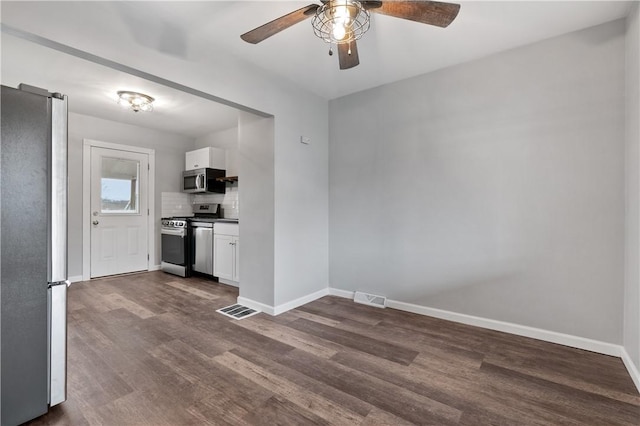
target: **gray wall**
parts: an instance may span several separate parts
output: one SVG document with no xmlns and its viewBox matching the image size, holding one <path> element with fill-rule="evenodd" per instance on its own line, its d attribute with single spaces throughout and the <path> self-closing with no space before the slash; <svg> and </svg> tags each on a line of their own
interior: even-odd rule
<svg viewBox="0 0 640 426">
<path fill-rule="evenodd" d="M 275 120 L 276 135 L 275 156 L 275 205 L 276 209 L 275 222 L 275 306 L 280 306 L 286 303 L 327 288 L 328 284 L 328 184 L 329 180 L 328 175 L 328 103 L 312 103 L 304 99 L 307 95 L 299 99 L 290 99 L 281 112 L 284 117 L 299 115 L 301 119 L 290 127 L 285 129 L 280 126 L 282 115 L 276 115 Z M 309 137 L 311 141 L 309 145 L 300 143 L 300 136 Z M 244 208 L 241 201 L 240 212 Z"/>
<path fill-rule="evenodd" d="M 624 347 L 634 363 L 636 368 L 640 370 L 640 252 L 639 248 L 640 236 L 640 4 L 635 4 L 634 8 L 627 19 L 626 54 L 626 99 L 627 103 L 626 142 L 626 233 L 625 303 L 624 310 Z"/>
<path fill-rule="evenodd" d="M 156 242 L 155 252 L 158 263 L 160 258 L 160 240 L 161 192 L 180 192 L 180 177 L 184 167 L 184 152 L 193 149 L 194 139 L 187 137 L 102 119 L 70 112 L 69 117 L 69 255 L 69 277 L 82 276 L 82 179 L 83 139 L 88 139 L 153 149 L 155 150 L 156 171 L 155 178 L 155 224 Z"/>
<path fill-rule="evenodd" d="M 238 140 L 238 163 L 242 189 L 238 191 L 240 207 L 239 214 L 240 226 L 239 267 L 241 284 L 240 289 L 240 296 L 270 306 L 274 306 L 274 227 L 275 201 L 273 187 L 264 183 L 274 181 L 274 131 L 272 118 L 262 118 L 242 111 L 239 115 Z M 244 238 L 248 234 L 252 238 Z"/>
<path fill-rule="evenodd" d="M 618 344 L 622 343 L 624 204 L 624 21 L 617 21 L 331 101 L 330 106 L 330 287 L 351 290 L 363 290 L 405 302 L 534 327 Z"/>
</svg>

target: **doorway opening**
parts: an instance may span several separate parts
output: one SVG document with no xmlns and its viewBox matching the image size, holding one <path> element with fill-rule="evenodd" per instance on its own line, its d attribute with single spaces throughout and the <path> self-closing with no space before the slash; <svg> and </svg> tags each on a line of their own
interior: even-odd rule
<svg viewBox="0 0 640 426">
<path fill-rule="evenodd" d="M 83 146 L 83 280 L 100 277 L 149 270 L 151 265 L 156 265 L 155 253 L 154 206 L 155 202 L 154 191 L 155 150 L 144 148 L 85 139 Z"/>
</svg>

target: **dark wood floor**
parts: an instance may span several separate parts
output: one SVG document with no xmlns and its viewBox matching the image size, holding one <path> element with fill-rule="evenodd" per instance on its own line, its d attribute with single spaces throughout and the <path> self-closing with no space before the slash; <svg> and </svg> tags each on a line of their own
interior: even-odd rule
<svg viewBox="0 0 640 426">
<path fill-rule="evenodd" d="M 640 425 L 640 398 L 620 359 L 557 345 L 389 309 L 372 308 L 329 296 L 277 317 L 260 314 L 237 322 L 214 311 L 235 302 L 237 289 L 200 279 L 184 279 L 157 272 L 73 284 L 69 296 L 69 369 L 68 400 L 32 424 L 175 425 L 206 424 L 261 425 L 352 425 L 458 424 L 465 425 L 502 424 Z"/>
</svg>

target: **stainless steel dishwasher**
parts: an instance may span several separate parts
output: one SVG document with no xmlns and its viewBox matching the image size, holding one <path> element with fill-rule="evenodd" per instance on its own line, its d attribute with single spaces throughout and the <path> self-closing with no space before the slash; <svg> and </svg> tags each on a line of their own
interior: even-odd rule
<svg viewBox="0 0 640 426">
<path fill-rule="evenodd" d="M 201 273 L 209 275 L 213 275 L 213 223 L 192 221 L 191 223 L 193 239 L 193 244 L 192 251 L 193 255 L 192 270 Z"/>
</svg>

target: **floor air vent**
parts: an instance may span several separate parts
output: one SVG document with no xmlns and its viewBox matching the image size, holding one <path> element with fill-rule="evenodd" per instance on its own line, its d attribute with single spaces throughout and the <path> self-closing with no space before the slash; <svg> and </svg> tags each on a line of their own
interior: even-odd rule
<svg viewBox="0 0 640 426">
<path fill-rule="evenodd" d="M 354 297 L 354 302 L 368 305 L 381 308 L 386 308 L 386 297 L 382 296 L 374 295 L 361 292 L 355 292 Z"/>
<path fill-rule="evenodd" d="M 235 304 L 217 310 L 216 312 L 218 312 L 224 315 L 238 320 L 242 319 L 247 318 L 260 312 L 260 311 L 255 310 L 239 304 Z"/>
</svg>

